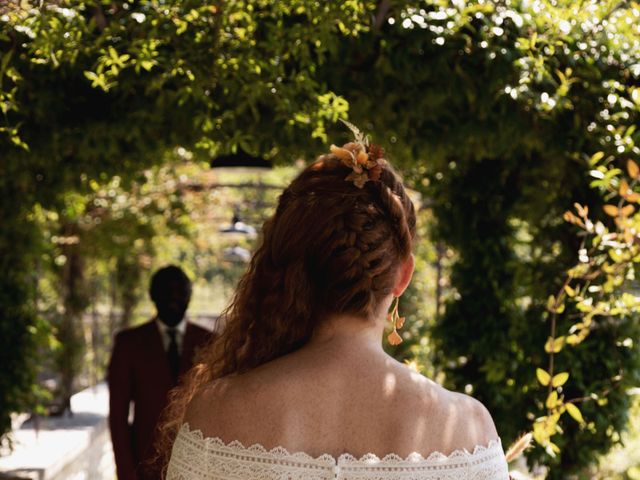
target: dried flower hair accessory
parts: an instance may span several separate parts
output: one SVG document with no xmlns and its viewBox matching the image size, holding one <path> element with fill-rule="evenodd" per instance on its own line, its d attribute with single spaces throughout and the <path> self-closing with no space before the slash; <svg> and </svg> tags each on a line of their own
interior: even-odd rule
<svg viewBox="0 0 640 480">
<path fill-rule="evenodd" d="M 353 170 L 344 180 L 352 181 L 356 187 L 363 188 L 366 182 L 370 180 L 378 181 L 383 169 L 387 162 L 384 158 L 384 150 L 376 145 L 370 144 L 368 136 L 366 136 L 356 127 L 347 121 L 341 120 L 354 134 L 355 140 L 340 147 L 332 144 L 330 148 L 331 153 L 341 160 L 343 164 Z"/>
</svg>

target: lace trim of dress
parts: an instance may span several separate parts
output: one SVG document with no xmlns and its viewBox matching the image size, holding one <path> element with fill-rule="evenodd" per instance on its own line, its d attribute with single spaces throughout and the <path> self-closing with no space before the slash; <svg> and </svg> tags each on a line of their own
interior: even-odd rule
<svg viewBox="0 0 640 480">
<path fill-rule="evenodd" d="M 303 452 L 291 453 L 281 446 L 268 450 L 258 443 L 247 447 L 237 441 L 226 443 L 219 438 L 205 437 L 200 430 L 191 430 L 189 424 L 183 424 L 175 441 L 165 480 L 354 480 L 506 480 L 510 477 L 500 440 L 490 441 L 487 446 L 476 446 L 473 451 L 457 450 L 448 455 L 437 452 L 432 453 L 426 458 L 415 452 L 404 458 L 392 453 L 380 458 L 373 454 L 367 454 L 359 458 L 346 453 L 336 458 L 328 454 L 313 457 Z"/>
</svg>

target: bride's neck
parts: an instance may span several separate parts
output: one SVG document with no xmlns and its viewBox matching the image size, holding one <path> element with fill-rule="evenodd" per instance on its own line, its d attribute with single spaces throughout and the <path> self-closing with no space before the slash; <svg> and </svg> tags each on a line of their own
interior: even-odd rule
<svg viewBox="0 0 640 480">
<path fill-rule="evenodd" d="M 345 315 L 334 315 L 323 320 L 316 328 L 310 340 L 307 345 L 309 347 L 327 345 L 339 348 L 343 346 L 351 348 L 355 346 L 368 347 L 382 351 L 382 337 L 384 330 L 384 319 L 369 319 Z"/>
</svg>

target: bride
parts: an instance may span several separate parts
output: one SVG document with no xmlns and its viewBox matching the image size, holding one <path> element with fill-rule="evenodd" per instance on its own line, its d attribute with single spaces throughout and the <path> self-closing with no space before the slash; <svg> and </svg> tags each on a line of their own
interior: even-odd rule
<svg viewBox="0 0 640 480">
<path fill-rule="evenodd" d="M 181 390 L 176 391 L 163 428 L 167 480 L 256 479 L 260 480 L 345 479 L 461 479 L 508 480 L 507 464 L 492 418 L 482 404 L 468 396 L 445 389 L 390 357 L 382 349 L 384 327 L 390 322 L 389 342 L 401 342 L 398 300 L 410 282 L 414 268 L 413 246 L 416 222 L 414 208 L 398 176 L 384 158 L 382 150 L 357 133 L 355 141 L 332 150 L 307 167 L 281 194 L 275 215 L 264 224 L 263 239 L 224 314 L 226 329 L 203 351 Z"/>
</svg>

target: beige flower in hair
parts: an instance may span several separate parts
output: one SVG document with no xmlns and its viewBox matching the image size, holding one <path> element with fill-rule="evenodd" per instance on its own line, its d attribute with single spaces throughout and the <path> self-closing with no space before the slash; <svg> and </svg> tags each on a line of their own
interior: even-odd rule
<svg viewBox="0 0 640 480">
<path fill-rule="evenodd" d="M 384 152 L 381 148 L 375 145 L 370 145 L 368 137 L 363 134 L 353 125 L 348 122 L 342 121 L 353 131 L 356 140 L 339 147 L 335 145 L 331 145 L 330 149 L 331 153 L 341 160 L 344 165 L 353 170 L 344 180 L 353 182 L 356 187 L 363 188 L 368 180 L 378 181 L 383 169 L 387 161 L 383 158 Z"/>
</svg>

